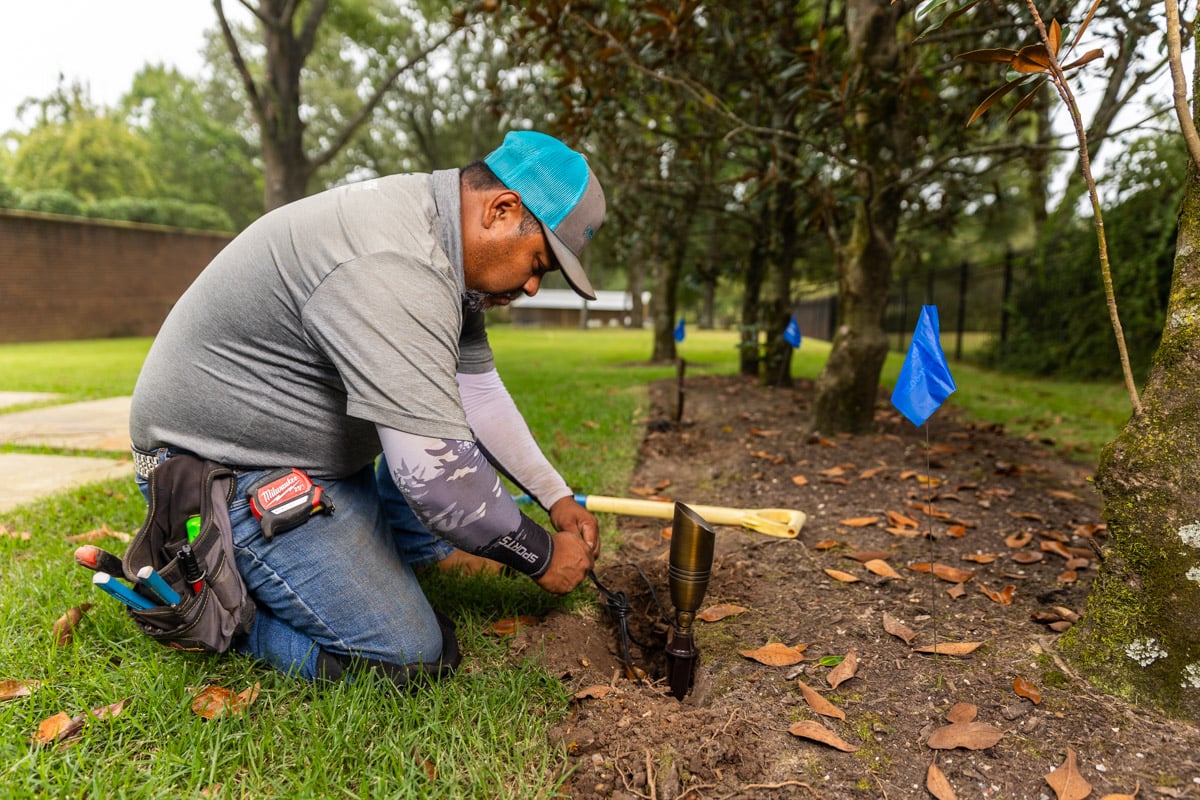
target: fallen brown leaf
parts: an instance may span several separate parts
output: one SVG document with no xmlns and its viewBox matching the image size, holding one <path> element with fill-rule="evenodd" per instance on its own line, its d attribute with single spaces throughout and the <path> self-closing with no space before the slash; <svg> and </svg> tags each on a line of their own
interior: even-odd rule
<svg viewBox="0 0 1200 800">
<path fill-rule="evenodd" d="M 858 517 L 839 520 L 839 524 L 850 527 L 864 527 L 872 525 L 880 521 L 878 516 L 871 516 L 869 517 Z"/>
<path fill-rule="evenodd" d="M 842 710 L 822 696 L 814 689 L 802 681 L 796 681 L 809 707 L 815 712 L 821 715 L 846 720 L 846 715 Z"/>
<path fill-rule="evenodd" d="M 602 684 L 598 684 L 585 687 L 576 692 L 573 696 L 574 700 L 595 699 L 602 699 L 612 692 L 616 690 L 612 687 Z"/>
<path fill-rule="evenodd" d="M 879 550 L 853 550 L 842 555 L 847 558 L 855 560 L 861 563 L 876 559 L 885 559 L 892 555 L 891 551 Z"/>
<path fill-rule="evenodd" d="M 1032 541 L 1033 536 L 1032 532 L 1026 531 L 1009 535 L 1005 540 L 1005 544 L 1012 549 L 1018 549 L 1028 544 Z"/>
<path fill-rule="evenodd" d="M 1003 732 L 991 725 L 979 722 L 967 722 L 965 723 L 955 723 L 936 729 L 930 736 L 926 744 L 933 749 L 953 749 L 960 748 L 972 750 L 983 750 L 994 746 L 1003 736 Z"/>
<path fill-rule="evenodd" d="M 914 648 L 915 652 L 959 656 L 969 654 L 983 644 L 982 642 L 941 642 L 934 645 L 927 645 Z"/>
<path fill-rule="evenodd" d="M 201 690 L 195 695 L 191 707 L 194 713 L 203 718 L 211 720 L 227 714 L 235 715 L 242 713 L 248 705 L 252 704 L 257 698 L 259 691 L 259 684 L 257 683 L 237 694 L 226 688 L 218 686 L 210 686 Z"/>
<path fill-rule="evenodd" d="M 1013 689 L 1015 693 L 1030 700 L 1036 705 L 1042 701 L 1042 693 L 1032 684 L 1020 677 L 1015 677 L 1013 685 Z"/>
<path fill-rule="evenodd" d="M 832 539 L 825 539 L 814 543 L 813 548 L 820 551 L 824 550 L 833 549 L 842 546 L 843 543 L 838 540 Z"/>
<path fill-rule="evenodd" d="M 803 486 L 808 484 L 808 479 L 803 475 L 794 475 L 791 479 L 794 484 L 799 486 Z"/>
<path fill-rule="evenodd" d="M 74 631 L 86 612 L 93 606 L 89 603 L 84 603 L 79 606 L 71 608 L 56 621 L 53 628 L 53 639 L 56 646 L 66 646 L 72 641 Z"/>
<path fill-rule="evenodd" d="M 926 789 L 938 800 L 957 800 L 957 796 L 943 772 L 935 763 L 931 763 L 927 771 L 926 782 Z"/>
<path fill-rule="evenodd" d="M 697 614 L 697 619 L 707 622 L 715 622 L 728 617 L 738 615 L 747 611 L 747 608 L 732 604 L 717 604 L 706 609 Z"/>
<path fill-rule="evenodd" d="M 1039 552 L 1023 551 L 1019 551 L 1012 554 L 1011 559 L 1020 564 L 1031 564 L 1041 562 L 1044 558 L 1043 554 Z"/>
<path fill-rule="evenodd" d="M 883 629 L 888 633 L 899 638 L 907 644 L 911 644 L 912 639 L 916 636 L 915 632 L 895 617 L 885 611 L 883 614 Z"/>
<path fill-rule="evenodd" d="M 945 717 L 949 723 L 968 723 L 974 721 L 978 714 L 978 709 L 976 705 L 966 702 L 958 702 L 948 710 Z"/>
<path fill-rule="evenodd" d="M 484 630 L 485 634 L 496 636 L 506 636 L 514 634 L 522 627 L 536 625 L 541 621 L 538 617 L 527 615 L 521 615 L 521 616 L 506 618 L 495 621 Z"/>
<path fill-rule="evenodd" d="M 1076 755 L 1073 749 L 1067 747 L 1067 754 L 1064 763 L 1048 774 L 1044 778 L 1055 792 L 1058 800 L 1082 800 L 1090 794 L 1093 788 L 1083 777 L 1078 770 L 1076 762 Z"/>
<path fill-rule="evenodd" d="M 1011 584 L 1007 585 L 1004 589 L 999 592 L 994 591 L 979 583 L 980 590 L 991 600 L 1001 605 L 1011 605 L 1016 586 Z"/>
<path fill-rule="evenodd" d="M 856 675 L 858 665 L 856 649 L 851 649 L 845 656 L 841 662 L 831 670 L 827 677 L 827 681 L 831 688 L 835 688 Z"/>
<path fill-rule="evenodd" d="M 792 724 L 788 729 L 791 734 L 795 736 L 808 739 L 822 743 L 844 752 L 852 753 L 857 751 L 859 747 L 849 744 L 819 723 L 809 720 Z"/>
<path fill-rule="evenodd" d="M 961 556 L 962 561 L 963 560 L 981 564 L 989 564 L 994 562 L 1000 557 L 999 554 L 991 553 L 978 553 L 972 554 L 968 553 Z"/>
<path fill-rule="evenodd" d="M 1044 552 L 1048 552 L 1066 559 L 1072 558 L 1072 553 L 1060 542 L 1053 540 L 1043 540 L 1040 544 L 1040 549 Z"/>
<path fill-rule="evenodd" d="M 931 570 L 935 576 L 942 580 L 953 583 L 964 583 L 971 580 L 976 575 L 975 571 L 962 570 L 951 566 L 939 563 L 933 563 Z"/>
<path fill-rule="evenodd" d="M 33 738 L 35 744 L 49 744 L 71 735 L 73 731 L 78 729 L 79 724 L 69 715 L 63 711 L 41 721 Z"/>
<path fill-rule="evenodd" d="M 84 533 L 66 537 L 67 541 L 73 543 L 93 543 L 108 538 L 113 538 L 126 543 L 132 542 L 132 534 L 112 530 L 105 524 L 98 529 L 94 529 Z"/>
<path fill-rule="evenodd" d="M 873 559 L 863 563 L 864 567 L 874 574 L 882 577 L 896 579 L 901 579 L 901 575 L 894 570 L 886 561 L 879 559 Z"/>
<path fill-rule="evenodd" d="M 41 686 L 40 681 L 34 680 L 23 681 L 19 680 L 2 680 L 0 683 L 0 702 L 16 699 L 29 696 Z"/>
<path fill-rule="evenodd" d="M 1114 793 L 1109 794 L 1102 797 L 1101 800 L 1135 800 L 1137 795 L 1140 790 L 1140 782 L 1135 784 L 1135 789 L 1132 794 Z"/>
<path fill-rule="evenodd" d="M 789 666 L 804 660 L 803 652 L 807 648 L 808 644 L 801 644 L 794 646 L 788 646 L 782 643 L 773 642 L 755 650 L 740 650 L 739 654 L 768 666 Z"/>
<path fill-rule="evenodd" d="M 830 577 L 840 582 L 847 583 L 859 582 L 861 579 L 849 573 L 829 568 L 825 568 L 823 571 Z"/>
<path fill-rule="evenodd" d="M 956 538 L 961 538 L 967 533 L 967 527 L 962 524 L 955 524 L 948 527 L 946 531 L 946 535 Z"/>
<path fill-rule="evenodd" d="M 889 511 L 885 512 L 890 525 L 894 527 L 907 528 L 919 528 L 919 523 L 915 520 L 897 512 Z"/>
</svg>

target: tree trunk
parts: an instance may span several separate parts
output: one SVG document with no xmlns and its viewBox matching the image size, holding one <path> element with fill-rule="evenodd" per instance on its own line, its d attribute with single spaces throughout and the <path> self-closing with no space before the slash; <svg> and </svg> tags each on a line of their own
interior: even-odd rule
<svg viewBox="0 0 1200 800">
<path fill-rule="evenodd" d="M 766 341 L 763 370 L 760 379 L 762 385 L 772 387 L 790 387 L 792 383 L 790 373 L 792 349 L 783 339 L 783 332 L 789 319 L 792 307 L 791 290 L 797 246 L 797 226 L 796 191 L 788 169 L 781 178 L 775 193 L 777 197 L 774 231 L 779 243 L 773 261 L 770 284 L 771 293 L 764 322 Z"/>
<path fill-rule="evenodd" d="M 762 289 L 766 273 L 767 246 L 766 241 L 769 235 L 769 227 L 766 223 L 769 218 L 769 211 L 764 203 L 763 224 L 756 227 L 750 249 L 743 281 L 743 294 L 741 312 L 739 351 L 739 375 L 758 377 L 760 358 L 758 341 L 761 321 L 760 304 Z"/>
<path fill-rule="evenodd" d="M 857 63 L 855 80 L 858 84 L 854 126 L 846 131 L 859 166 L 857 181 L 860 198 L 839 265 L 838 325 L 829 357 L 816 383 L 812 428 L 823 433 L 863 433 L 871 428 L 880 375 L 888 346 L 883 324 L 903 192 L 898 183 L 901 167 L 909 158 L 908 124 L 901 101 L 888 77 L 896 74 L 900 60 L 897 27 L 901 4 L 889 6 L 870 0 L 851 0 L 847 6 L 847 30 L 853 56 Z"/>
<path fill-rule="evenodd" d="M 1102 452 L 1095 483 L 1103 498 L 1108 539 L 1083 618 L 1062 640 L 1063 649 L 1094 682 L 1110 692 L 1157 707 L 1192 722 L 1200 722 L 1200 629 L 1195 618 L 1200 606 L 1200 174 L 1192 162 L 1179 223 L 1177 252 L 1164 332 L 1142 397 L 1143 413 L 1131 419 L 1114 442 Z"/>
</svg>

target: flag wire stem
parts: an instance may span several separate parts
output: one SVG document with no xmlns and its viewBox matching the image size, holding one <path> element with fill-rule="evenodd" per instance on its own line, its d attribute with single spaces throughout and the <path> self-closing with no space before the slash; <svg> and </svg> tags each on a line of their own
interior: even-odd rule
<svg viewBox="0 0 1200 800">
<path fill-rule="evenodd" d="M 931 471 L 931 449 L 929 427 L 928 420 L 925 424 L 926 484 L 926 512 L 927 536 L 929 544 L 930 580 L 930 610 L 933 626 L 933 647 L 935 660 L 938 656 L 937 645 L 938 638 L 936 604 L 937 586 L 933 567 L 935 562 L 935 550 L 934 545 L 932 516 L 933 491 L 933 477 Z"/>
</svg>

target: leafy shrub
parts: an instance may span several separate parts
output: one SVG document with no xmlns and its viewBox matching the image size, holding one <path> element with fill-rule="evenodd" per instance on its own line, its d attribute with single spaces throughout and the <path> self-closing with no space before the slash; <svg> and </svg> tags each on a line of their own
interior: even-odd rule
<svg viewBox="0 0 1200 800">
<path fill-rule="evenodd" d="M 11 186 L 2 180 L 0 180 L 0 208 L 17 208 L 20 201 L 19 193 Z"/>
<path fill-rule="evenodd" d="M 195 204 L 168 198 L 140 198 L 122 197 L 95 201 L 87 209 L 87 215 L 92 218 L 128 221 L 205 230 L 234 231 L 234 226 L 229 216 L 223 209 L 207 204 Z"/>
<path fill-rule="evenodd" d="M 79 199 L 67 191 L 59 189 L 46 189 L 26 192 L 21 195 L 18 208 L 29 211 L 76 216 L 82 216 L 84 205 Z"/>
</svg>

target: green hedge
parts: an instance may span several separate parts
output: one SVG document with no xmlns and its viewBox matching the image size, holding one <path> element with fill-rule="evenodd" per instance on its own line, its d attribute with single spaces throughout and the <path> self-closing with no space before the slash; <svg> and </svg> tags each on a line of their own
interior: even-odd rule
<svg viewBox="0 0 1200 800">
<path fill-rule="evenodd" d="M 139 198 L 125 197 L 104 199 L 88 204 L 66 191 L 56 189 L 21 192 L 0 181 L 0 208 L 5 208 L 108 220 L 117 220 L 214 231 L 232 232 L 237 229 L 226 211 L 214 205 L 193 203 L 167 198 Z"/>
</svg>

